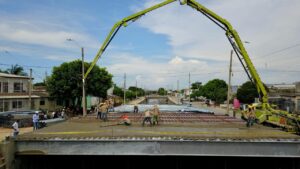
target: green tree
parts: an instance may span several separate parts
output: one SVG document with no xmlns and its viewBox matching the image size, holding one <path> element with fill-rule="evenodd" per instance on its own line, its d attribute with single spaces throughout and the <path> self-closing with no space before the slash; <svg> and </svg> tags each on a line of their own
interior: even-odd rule
<svg viewBox="0 0 300 169">
<path fill-rule="evenodd" d="M 12 64 L 11 68 L 7 69 L 6 72 L 12 74 L 24 76 L 28 76 L 28 75 L 25 71 L 24 73 L 24 68 L 21 66 L 17 64 L 13 65 Z"/>
<path fill-rule="evenodd" d="M 158 94 L 161 95 L 166 95 L 167 93 L 167 91 L 163 88 L 159 88 L 158 90 Z"/>
<path fill-rule="evenodd" d="M 192 91 L 191 98 L 195 99 L 196 101 L 197 99 L 197 97 L 202 96 L 203 96 L 203 87 L 201 82 L 194 82 L 196 83 L 192 83 L 191 87 Z"/>
<path fill-rule="evenodd" d="M 218 79 L 214 79 L 209 81 L 203 86 L 201 93 L 202 92 L 201 94 L 207 98 L 213 100 L 217 103 L 221 103 L 225 101 L 227 97 L 227 85 L 225 81 L 223 80 Z"/>
<path fill-rule="evenodd" d="M 127 89 L 129 90 L 126 90 L 126 99 L 127 99 L 131 100 L 136 98 L 136 94 L 137 96 L 141 96 L 145 94 L 145 91 L 143 89 L 139 88 L 137 88 L 132 86 Z M 122 97 L 124 96 L 124 92 L 123 89 L 115 85 L 114 88 L 113 94 L 118 96 Z"/>
<path fill-rule="evenodd" d="M 123 89 L 119 87 L 115 84 L 114 83 L 114 87 L 113 94 L 120 97 L 123 97 L 124 93 Z"/>
<path fill-rule="evenodd" d="M 137 93 L 137 96 L 142 96 L 146 93 L 145 92 L 142 88 L 136 88 L 135 86 L 131 86 L 127 89 L 131 91 L 136 95 Z"/>
<path fill-rule="evenodd" d="M 199 90 L 202 86 L 202 82 L 196 82 L 191 84 L 191 89 L 195 90 Z"/>
<path fill-rule="evenodd" d="M 255 85 L 250 81 L 248 81 L 244 83 L 243 82 L 242 86 L 238 88 L 237 93 L 237 97 L 242 103 L 246 103 L 249 104 L 254 102 L 255 98 L 257 98 L 259 96 Z"/>
<path fill-rule="evenodd" d="M 44 82 L 39 82 L 37 83 L 36 83 L 32 86 L 46 86 L 46 83 Z"/>
<path fill-rule="evenodd" d="M 193 90 L 191 96 L 191 98 L 195 99 L 196 101 L 198 97 L 203 96 L 204 96 L 202 87 L 198 90 Z"/>
<path fill-rule="evenodd" d="M 131 100 L 135 98 L 136 96 L 135 92 L 131 91 L 132 90 L 127 90 L 126 93 L 126 99 L 127 99 Z"/>
<path fill-rule="evenodd" d="M 71 62 L 66 62 L 57 67 L 54 67 L 52 74 L 46 81 L 47 89 L 51 96 L 55 97 L 62 100 L 71 100 L 74 105 L 76 99 L 81 100 L 76 104 L 80 105 L 81 101 L 82 91 L 82 74 L 81 70 L 82 64 L 81 60 L 76 60 Z M 112 86 L 112 75 L 107 72 L 105 68 L 101 68 L 96 65 L 92 70 L 86 80 L 85 78 L 86 84 L 86 94 L 100 97 L 105 98 L 107 93 L 106 93 L 108 89 Z M 84 62 L 85 70 L 92 64 Z"/>
</svg>

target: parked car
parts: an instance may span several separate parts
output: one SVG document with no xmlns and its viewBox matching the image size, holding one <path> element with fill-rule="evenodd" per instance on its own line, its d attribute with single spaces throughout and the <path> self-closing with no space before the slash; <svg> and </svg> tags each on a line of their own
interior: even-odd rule
<svg viewBox="0 0 300 169">
<path fill-rule="evenodd" d="M 32 117 L 35 112 L 34 110 L 30 110 L 26 111 L 13 111 L 1 112 L 0 115 L 0 126 L 10 128 L 13 123 L 14 123 L 16 119 L 18 119 L 20 120 L 19 125 L 19 127 L 27 127 L 32 126 Z"/>
</svg>

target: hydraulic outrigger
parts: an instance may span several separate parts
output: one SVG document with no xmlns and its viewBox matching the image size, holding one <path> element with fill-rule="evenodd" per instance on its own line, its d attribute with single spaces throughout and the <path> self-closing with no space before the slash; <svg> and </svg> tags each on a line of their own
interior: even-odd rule
<svg viewBox="0 0 300 169">
<path fill-rule="evenodd" d="M 237 32 L 228 21 L 194 0 L 180 0 L 180 5 L 187 5 L 193 8 L 201 13 L 224 30 L 227 37 L 234 50 L 248 77 L 253 84 L 255 84 L 257 90 L 260 96 L 261 103 L 256 106 L 256 120 L 260 123 L 266 123 L 281 127 L 289 131 L 299 132 L 300 117 L 281 110 L 276 110 L 272 108 L 268 102 L 268 95 L 266 89 L 259 76 L 239 36 Z M 147 13 L 164 6 L 179 0 L 167 0 L 151 7 L 129 16 L 116 23 L 115 24 L 109 33 L 101 47 L 97 53 L 91 65 L 85 74 L 84 79 L 86 79 L 88 75 L 94 66 L 114 37 L 118 31 L 122 26 L 126 27 L 129 22 L 133 22 L 135 21 Z"/>
</svg>

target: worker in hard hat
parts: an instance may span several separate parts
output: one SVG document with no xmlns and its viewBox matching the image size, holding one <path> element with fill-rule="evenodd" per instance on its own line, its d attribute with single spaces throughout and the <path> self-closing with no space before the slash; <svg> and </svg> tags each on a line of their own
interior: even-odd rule
<svg viewBox="0 0 300 169">
<path fill-rule="evenodd" d="M 103 121 L 107 121 L 108 106 L 108 104 L 109 103 L 105 102 L 101 104 L 100 105 L 101 118 Z"/>
<path fill-rule="evenodd" d="M 133 111 L 134 113 L 138 113 L 138 105 L 136 103 L 134 106 L 134 110 Z"/>
<path fill-rule="evenodd" d="M 142 123 L 143 127 L 146 121 L 147 123 L 147 120 L 150 124 L 150 126 L 152 126 L 151 115 L 152 117 L 152 113 L 149 109 L 147 110 L 146 110 L 144 114 L 144 118 Z"/>
<path fill-rule="evenodd" d="M 250 127 L 254 124 L 256 116 L 255 115 L 255 106 L 253 105 L 249 105 L 248 107 L 247 118 L 247 122 L 246 126 L 249 127 Z"/>
<path fill-rule="evenodd" d="M 39 114 L 38 110 L 37 112 L 36 110 L 35 113 L 32 118 L 33 126 L 33 130 L 37 130 L 38 128 Z"/>
<path fill-rule="evenodd" d="M 158 105 L 155 104 L 152 111 L 153 112 L 152 123 L 153 125 L 158 124 L 159 116 L 160 113 Z"/>
<path fill-rule="evenodd" d="M 130 126 L 131 124 L 131 122 L 127 114 L 122 115 L 120 118 L 121 118 L 121 122 L 120 120 L 119 124 L 123 124 L 127 126 Z"/>
</svg>

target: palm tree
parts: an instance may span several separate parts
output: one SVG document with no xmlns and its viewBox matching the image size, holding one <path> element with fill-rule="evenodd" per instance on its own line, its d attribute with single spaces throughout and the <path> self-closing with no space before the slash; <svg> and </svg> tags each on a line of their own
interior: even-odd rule
<svg viewBox="0 0 300 169">
<path fill-rule="evenodd" d="M 28 75 L 25 71 L 24 73 L 24 68 L 21 66 L 17 64 L 13 65 L 12 65 L 10 69 L 7 69 L 7 72 L 11 74 L 19 75 L 24 76 L 28 76 Z"/>
</svg>

